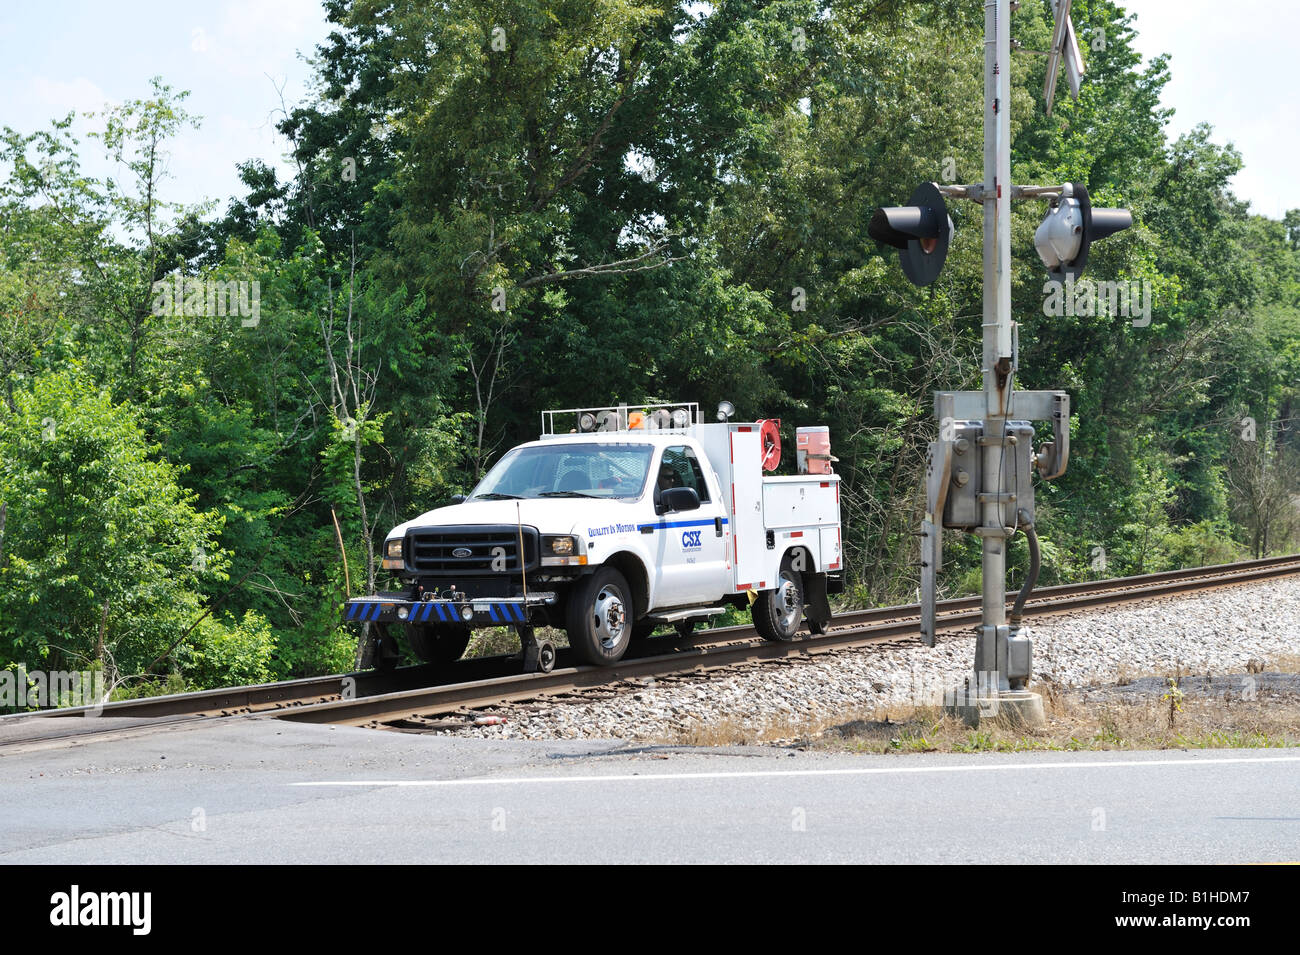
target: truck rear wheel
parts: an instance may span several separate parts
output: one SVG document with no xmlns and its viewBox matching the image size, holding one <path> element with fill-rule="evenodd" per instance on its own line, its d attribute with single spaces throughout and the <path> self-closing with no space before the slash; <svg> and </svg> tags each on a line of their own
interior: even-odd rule
<svg viewBox="0 0 1300 955">
<path fill-rule="evenodd" d="M 566 628 L 570 645 L 580 660 L 589 664 L 607 666 L 617 663 L 629 646 L 633 629 L 633 612 L 632 593 L 624 577 L 614 568 L 602 567 L 580 581 L 570 595 L 566 610 Z"/>
<path fill-rule="evenodd" d="M 751 609 L 754 624 L 760 635 L 769 640 L 785 642 L 793 639 L 799 630 L 803 615 L 803 587 L 801 574 L 793 568 L 788 555 L 782 562 L 775 589 L 760 592 Z"/>
<path fill-rule="evenodd" d="M 467 647 L 472 634 L 468 627 L 451 625 L 426 624 L 407 624 L 405 629 L 408 642 L 416 656 L 427 663 L 450 663 L 459 659 Z"/>
</svg>

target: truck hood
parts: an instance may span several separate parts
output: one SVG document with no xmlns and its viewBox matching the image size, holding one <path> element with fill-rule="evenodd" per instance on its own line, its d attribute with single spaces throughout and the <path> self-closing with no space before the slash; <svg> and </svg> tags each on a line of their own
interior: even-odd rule
<svg viewBox="0 0 1300 955">
<path fill-rule="evenodd" d="M 640 514 L 636 501 L 602 500 L 587 498 L 548 498 L 544 499 L 471 501 L 434 509 L 393 528 L 388 537 L 404 536 L 408 529 L 446 525 L 486 525 L 515 524 L 517 519 L 544 534 L 571 534 L 589 537 L 589 529 L 615 523 L 635 522 Z"/>
</svg>

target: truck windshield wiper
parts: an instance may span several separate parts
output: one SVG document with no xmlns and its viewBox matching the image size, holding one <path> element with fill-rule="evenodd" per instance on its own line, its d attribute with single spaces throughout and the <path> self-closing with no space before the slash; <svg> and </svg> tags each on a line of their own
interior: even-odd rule
<svg viewBox="0 0 1300 955">
<path fill-rule="evenodd" d="M 525 499 L 520 495 L 496 492 L 489 492 L 481 494 L 476 494 L 470 499 L 482 500 L 521 499 Z"/>
<path fill-rule="evenodd" d="M 561 497 L 596 498 L 600 496 L 571 490 L 565 490 L 563 491 L 554 491 L 542 492 L 537 496 L 544 497 L 550 497 L 548 496 Z"/>
</svg>

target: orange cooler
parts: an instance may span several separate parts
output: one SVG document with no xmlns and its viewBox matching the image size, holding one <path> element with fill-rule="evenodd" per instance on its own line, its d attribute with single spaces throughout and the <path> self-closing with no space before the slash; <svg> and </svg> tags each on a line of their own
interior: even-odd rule
<svg viewBox="0 0 1300 955">
<path fill-rule="evenodd" d="M 826 425 L 796 428 L 796 446 L 798 469 L 800 473 L 817 474 L 827 474 L 834 473 L 831 464 L 834 459 L 830 452 L 829 429 Z"/>
</svg>

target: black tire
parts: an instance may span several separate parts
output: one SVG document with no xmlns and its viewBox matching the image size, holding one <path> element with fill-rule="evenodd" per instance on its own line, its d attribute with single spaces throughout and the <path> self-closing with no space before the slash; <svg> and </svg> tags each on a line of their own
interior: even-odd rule
<svg viewBox="0 0 1300 955">
<path fill-rule="evenodd" d="M 408 643 L 415 655 L 426 663 L 445 664 L 458 660 L 463 654 L 471 638 L 471 631 L 469 627 L 443 624 L 407 624 L 405 628 Z"/>
<path fill-rule="evenodd" d="M 786 642 L 794 639 L 802 624 L 804 594 L 801 574 L 794 570 L 788 555 L 782 561 L 775 589 L 760 592 L 751 608 L 751 612 L 755 627 L 765 639 L 780 642 Z"/>
<path fill-rule="evenodd" d="M 696 626 L 697 622 L 694 618 L 677 622 L 674 626 L 675 631 L 679 639 L 685 640 L 691 636 Z"/>
<path fill-rule="evenodd" d="M 566 628 L 570 645 L 579 660 L 592 665 L 609 666 L 619 662 L 631 641 L 634 627 L 631 617 L 634 611 L 631 591 L 624 577 L 614 568 L 602 567 L 580 581 L 570 594 L 566 609 Z"/>
</svg>

